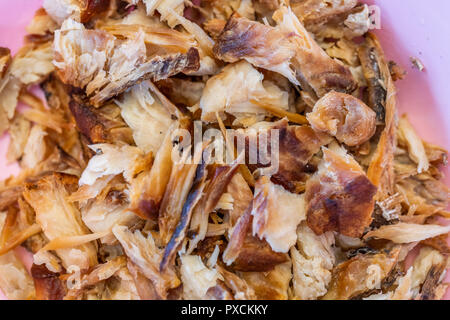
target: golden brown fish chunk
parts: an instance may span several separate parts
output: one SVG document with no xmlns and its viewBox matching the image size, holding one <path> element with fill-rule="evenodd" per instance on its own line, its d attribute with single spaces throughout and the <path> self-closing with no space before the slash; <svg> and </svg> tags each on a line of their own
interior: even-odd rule
<svg viewBox="0 0 450 320">
<path fill-rule="evenodd" d="M 252 192 L 244 179 L 240 174 L 236 174 L 232 180 L 228 187 L 228 192 L 233 196 L 233 209 L 230 213 L 230 220 L 232 227 L 229 232 L 229 242 L 223 254 L 223 261 L 233 269 L 241 271 L 271 271 L 276 265 L 286 261 L 286 256 L 273 251 L 267 241 L 259 239 L 252 234 L 253 215 L 251 215 L 252 209 L 253 196 Z"/>
<path fill-rule="evenodd" d="M 290 260 L 286 262 L 278 265 L 272 271 L 266 272 L 243 272 L 239 274 L 254 291 L 258 300 L 287 300 L 290 282 L 292 278 L 292 264 Z"/>
<path fill-rule="evenodd" d="M 380 43 L 374 34 L 370 33 L 366 35 L 364 45 L 360 47 L 359 55 L 366 80 L 368 83 L 369 106 L 374 110 L 377 115 L 377 125 L 385 127 L 377 143 L 378 143 L 375 152 L 371 159 L 367 174 L 372 183 L 379 188 L 377 199 L 385 198 L 395 193 L 394 154 L 397 142 L 396 140 L 397 132 L 396 90 Z"/>
<path fill-rule="evenodd" d="M 11 62 L 11 56 L 10 49 L 2 47 L 0 47 L 0 78 L 3 78 Z"/>
<path fill-rule="evenodd" d="M 336 92 L 330 92 L 320 99 L 314 107 L 312 112 L 307 114 L 307 118 L 314 130 L 327 133 L 337 138 L 337 140 L 349 146 L 358 146 L 369 140 L 375 134 L 376 128 L 376 113 L 368 107 L 364 102 L 350 95 Z"/>
<path fill-rule="evenodd" d="M 308 225 L 315 233 L 319 235 L 329 231 L 336 231 L 343 235 L 357 238 L 361 237 L 364 231 L 370 224 L 372 220 L 372 214 L 374 207 L 374 199 L 377 189 L 369 180 L 357 162 L 342 149 L 336 150 L 336 152 L 323 147 L 324 157 L 319 167 L 319 171 L 306 183 L 307 221 Z"/>
<path fill-rule="evenodd" d="M 278 9 L 283 1 L 279 0 L 256 0 L 252 2 L 254 2 L 255 10 L 258 13 L 262 14 L 275 11 L 277 9 Z M 292 2 L 291 0 L 291 6 L 292 4 L 293 0 Z"/>
<path fill-rule="evenodd" d="M 419 298 L 421 300 L 441 300 L 446 292 L 448 287 L 448 283 L 442 283 L 446 273 L 447 267 L 446 262 L 447 259 L 440 264 L 432 265 L 422 285 L 421 292 Z"/>
<path fill-rule="evenodd" d="M 368 90 L 369 106 L 376 112 L 378 124 L 382 124 L 385 122 L 386 110 L 386 101 L 388 96 L 386 83 L 391 79 L 389 70 L 384 58 L 383 54 L 377 44 L 376 40 L 369 36 L 364 44 L 359 47 L 358 54 L 361 61 L 363 72 L 368 84 Z"/>
<path fill-rule="evenodd" d="M 86 23 L 90 21 L 95 16 L 107 11 L 110 5 L 111 0 L 82 0 L 82 5 L 81 20 L 79 20 L 83 23 Z"/>
<path fill-rule="evenodd" d="M 163 199 L 166 188 L 169 182 L 173 166 L 172 159 L 172 154 L 173 148 L 171 134 L 172 136 L 171 130 L 169 130 L 165 137 L 163 142 L 156 155 L 152 166 L 140 174 L 135 180 L 130 197 L 131 199 L 131 204 L 130 209 L 139 216 L 144 219 L 148 219 L 155 220 L 158 216 L 161 203 Z"/>
<path fill-rule="evenodd" d="M 400 191 L 405 197 L 407 201 L 405 201 L 406 207 L 414 209 L 414 213 L 417 215 L 421 215 L 430 216 L 444 210 L 448 205 L 450 197 L 450 189 L 445 184 L 426 173 L 407 178 L 400 181 L 396 184 L 396 189 Z"/>
<path fill-rule="evenodd" d="M 258 67 L 267 69 L 282 74 L 295 84 L 298 84 L 294 72 L 290 67 L 290 60 L 295 56 L 295 45 L 290 38 L 294 36 L 288 33 L 284 33 L 274 27 L 268 26 L 255 21 L 233 15 L 227 22 L 227 24 L 218 38 L 214 47 L 214 53 L 220 59 L 230 63 L 245 59 L 250 63 Z"/>
<path fill-rule="evenodd" d="M 68 195 L 75 190 L 78 181 L 77 177 L 64 174 L 55 173 L 45 177 L 34 183 L 27 183 L 25 189 L 23 196 L 36 212 L 36 221 L 42 228 L 45 235 L 50 241 L 56 239 L 65 237 L 86 235 L 90 233 L 82 221 L 80 212 L 76 206 L 67 200 Z M 57 254 L 61 259 L 64 267 L 77 266 L 83 271 L 97 264 L 97 250 L 93 243 L 87 243 L 75 248 L 67 248 L 55 250 Z"/>
<path fill-rule="evenodd" d="M 252 206 L 250 203 L 250 206 L 237 222 L 232 231 L 227 248 L 224 250 L 223 259 L 226 264 L 230 265 L 233 270 L 249 272 L 265 272 L 273 270 L 278 264 L 286 262 L 287 258 L 285 254 L 274 252 L 265 240 L 261 240 L 252 235 L 252 227 L 253 217 L 251 214 Z"/>
<path fill-rule="evenodd" d="M 116 140 L 112 136 L 111 130 L 123 126 L 120 122 L 111 120 L 107 118 L 97 109 L 91 106 L 72 100 L 69 104 L 70 111 L 74 117 L 78 129 L 89 141 L 89 142 L 94 144 L 112 142 Z"/>
<path fill-rule="evenodd" d="M 372 255 L 359 255 L 336 266 L 333 271 L 332 280 L 328 292 L 324 297 L 325 300 L 346 300 L 374 289 L 380 289 L 382 281 L 386 278 L 397 264 L 400 252 L 400 248 L 394 248 L 388 253 L 380 253 Z"/>
<path fill-rule="evenodd" d="M 294 0 L 290 2 L 292 10 L 297 16 L 306 26 L 316 24 L 322 24 L 327 23 L 331 19 L 337 16 L 348 12 L 352 9 L 358 4 L 358 0 Z"/>
<path fill-rule="evenodd" d="M 450 256 L 450 247 L 448 241 L 447 243 L 448 235 L 444 234 L 439 236 L 431 238 L 421 241 L 421 244 L 428 246 L 434 249 L 439 251 L 442 255 Z"/>
<path fill-rule="evenodd" d="M 230 182 L 227 188 L 227 193 L 229 193 L 233 200 L 233 208 L 229 211 L 230 218 L 230 222 L 231 226 L 234 226 L 239 218 L 244 214 L 248 207 L 253 201 L 253 193 L 248 184 L 244 178 L 241 173 L 237 173 Z"/>
<path fill-rule="evenodd" d="M 184 105 L 190 107 L 194 105 L 200 101 L 202 94 L 203 90 L 205 87 L 205 83 L 198 81 L 192 81 L 188 79 L 169 78 L 160 81 L 155 84 L 161 91 L 165 95 L 175 104 L 179 104 Z"/>
<path fill-rule="evenodd" d="M 349 93 L 356 89 L 356 83 L 348 67 L 328 56 L 325 51 L 321 48 L 290 9 L 286 7 L 282 7 L 275 12 L 273 18 L 278 24 L 277 28 L 286 33 L 293 34 L 293 38 L 295 46 L 295 54 L 294 58 L 291 62 L 297 74 L 297 77 L 306 91 L 312 91 L 307 89 L 306 83 L 310 86 L 316 95 L 320 98 L 328 92 L 332 90 Z"/>
<path fill-rule="evenodd" d="M 0 188 L 0 211 L 2 212 L 6 210 L 11 206 L 18 201 L 19 198 L 23 191 L 23 186 L 6 186 Z"/>
<path fill-rule="evenodd" d="M 190 191 L 193 184 L 197 168 L 197 164 L 186 164 L 182 162 L 174 164 L 169 181 L 166 188 L 159 212 L 158 221 L 161 238 L 164 244 L 168 244 L 172 236 L 182 217 L 182 213 L 184 205 L 186 202 Z"/>
<path fill-rule="evenodd" d="M 208 227 L 209 214 L 214 211 L 228 186 L 240 167 L 240 163 L 243 158 L 243 154 L 242 154 L 229 165 L 218 166 L 212 171 L 213 175 L 206 185 L 198 204 L 191 213 L 192 217 L 192 220 L 189 227 L 191 232 L 196 234 L 189 244 L 189 250 L 194 249 L 200 241 L 204 240 L 207 235 Z M 205 162 L 202 166 L 198 167 L 198 177 L 206 176 L 207 172 L 207 166 Z M 201 181 L 206 178 L 197 178 Z M 207 156 L 205 153 L 203 157 Z"/>
<path fill-rule="evenodd" d="M 297 192 L 304 187 L 305 173 L 309 170 L 308 163 L 315 154 L 319 152 L 321 147 L 329 143 L 332 139 L 326 134 L 315 132 L 310 126 L 290 126 L 287 120 L 283 119 L 275 123 L 269 123 L 259 127 L 256 126 L 249 128 L 257 130 L 244 131 L 243 134 L 246 138 L 249 153 L 258 154 L 258 150 L 250 150 L 255 144 L 249 144 L 250 140 L 258 141 L 258 146 L 266 142 L 264 137 L 267 136 L 267 141 L 273 140 L 278 142 L 278 152 L 273 155 L 270 144 L 268 147 L 268 156 L 271 160 L 278 161 L 278 171 L 273 174 L 271 178 L 272 182 L 281 185 L 287 190 L 291 192 Z M 249 164 L 249 169 L 253 171 L 259 168 L 263 168 L 274 165 L 272 163 L 266 164 L 264 159 L 260 156 L 256 164 Z M 278 130 L 278 140 L 276 140 L 276 135 L 273 139 L 271 135 L 276 133 L 273 129 Z"/>
<path fill-rule="evenodd" d="M 220 35 L 226 24 L 226 20 L 218 19 L 212 19 L 204 23 L 204 29 L 213 39 L 217 39 Z"/>
</svg>

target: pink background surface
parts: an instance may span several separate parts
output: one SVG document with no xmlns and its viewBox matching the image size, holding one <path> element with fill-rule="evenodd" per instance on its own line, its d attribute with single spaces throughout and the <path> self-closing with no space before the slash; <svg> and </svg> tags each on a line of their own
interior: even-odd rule
<svg viewBox="0 0 450 320">
<path fill-rule="evenodd" d="M 380 38 L 388 58 L 394 60 L 407 70 L 408 74 L 405 80 L 397 82 L 399 109 L 400 114 L 408 113 L 411 121 L 421 136 L 428 141 L 450 149 L 450 108 L 448 108 L 450 61 L 450 44 L 448 38 L 450 34 L 450 20 L 447 14 L 442 13 L 450 11 L 450 0 L 366 0 L 370 4 L 377 4 L 381 9 L 382 29 L 376 31 Z M 20 48 L 25 31 L 25 26 L 29 23 L 35 12 L 41 5 L 43 0 L 0 0 L 0 46 L 9 47 L 14 53 Z M 0 181 L 18 172 L 18 166 L 14 164 L 7 164 L 5 155 L 9 143 L 7 135 L 0 139 Z M 424 64 L 426 68 L 424 73 L 413 69 L 409 60 L 410 56 L 419 58 Z M 449 167 L 445 171 L 447 185 L 450 181 Z M 446 298 L 450 299 L 448 292 Z M 0 299 L 5 297 L 0 294 Z"/>
</svg>

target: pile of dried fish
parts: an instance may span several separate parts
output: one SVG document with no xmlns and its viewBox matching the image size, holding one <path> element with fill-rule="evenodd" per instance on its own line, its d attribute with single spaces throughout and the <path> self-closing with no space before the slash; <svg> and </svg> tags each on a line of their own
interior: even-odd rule
<svg viewBox="0 0 450 320">
<path fill-rule="evenodd" d="M 0 288 L 9 299 L 404 299 L 441 299 L 448 288 L 444 281 L 450 250 L 447 242 L 449 189 L 441 182 L 440 167 L 447 164 L 447 151 L 420 139 L 406 116 L 397 117 L 394 81 L 404 78 L 402 68 L 387 60 L 375 35 L 370 32 L 369 8 L 355 0 L 161 0 L 45 0 L 28 27 L 24 47 L 12 57 L 8 48 L 0 48 L 0 133 L 10 133 L 9 162 L 19 161 L 22 171 L 0 183 Z M 26 269 L 14 251 L 20 245 L 34 255 L 31 271 Z M 261 156 L 261 142 L 266 138 L 277 142 Z M 222 156 L 204 157 L 220 146 L 227 150 Z M 37 85 L 45 93 L 45 102 L 35 95 Z M 418 252 L 412 263 L 406 263 L 414 250 Z M 195 144 L 195 132 L 200 132 L 200 143 Z M 16 109 L 19 101 L 29 107 Z M 241 138 L 243 150 L 234 145 Z M 269 170 L 276 160 L 276 171 Z"/>
</svg>

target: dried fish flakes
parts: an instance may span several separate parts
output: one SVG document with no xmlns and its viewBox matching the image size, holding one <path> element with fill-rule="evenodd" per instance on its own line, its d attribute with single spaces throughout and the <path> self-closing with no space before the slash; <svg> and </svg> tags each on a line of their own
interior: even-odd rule
<svg viewBox="0 0 450 320">
<path fill-rule="evenodd" d="M 421 139 L 406 115 L 397 117 L 395 81 L 406 77 L 400 66 L 387 61 L 377 37 L 369 32 L 370 23 L 369 7 L 354 0 L 234 0 L 230 1 L 134 0 L 45 0 L 27 27 L 26 45 L 13 57 L 8 48 L 0 48 L 0 133 L 7 131 L 11 138 L 6 159 L 20 164 L 22 173 L 0 182 L 0 288 L 8 299 L 122 299 L 126 300 L 191 299 L 243 300 L 248 299 L 420 300 L 441 299 L 448 287 L 442 280 L 448 265 L 449 189 L 441 180 L 448 157 L 447 150 Z M 21 245 L 33 254 L 33 264 L 29 273 L 13 250 Z M 406 271 L 405 257 L 417 245 L 420 252 Z M 38 84 L 44 92 L 45 100 L 38 97 L 28 86 Z M 16 109 L 18 100 L 29 107 Z"/>
</svg>

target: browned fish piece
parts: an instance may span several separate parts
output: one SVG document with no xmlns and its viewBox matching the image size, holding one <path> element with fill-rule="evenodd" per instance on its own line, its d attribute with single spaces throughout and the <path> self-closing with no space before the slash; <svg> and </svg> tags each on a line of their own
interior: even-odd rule
<svg viewBox="0 0 450 320">
<path fill-rule="evenodd" d="M 237 160 L 227 166 L 220 166 L 216 168 L 213 176 L 206 186 L 205 181 L 207 174 L 205 163 L 197 167 L 196 177 L 194 183 L 181 214 L 181 219 L 167 246 L 160 266 L 160 270 L 165 270 L 174 259 L 178 249 L 182 243 L 186 235 L 187 229 L 193 215 L 200 217 L 200 224 L 197 231 L 198 235 L 196 240 L 203 240 L 206 234 L 203 234 L 203 222 L 207 221 L 209 214 L 213 211 L 227 187 L 239 168 L 239 164 Z"/>
<path fill-rule="evenodd" d="M 10 49 L 4 47 L 0 47 L 0 79 L 3 78 L 11 62 L 11 56 Z"/>
<path fill-rule="evenodd" d="M 199 69 L 200 65 L 200 59 L 198 50 L 191 47 L 187 53 L 178 53 L 154 57 L 138 66 L 128 76 L 123 78 L 116 82 L 111 82 L 103 88 L 94 96 L 90 100 L 95 106 L 99 106 L 111 98 L 120 94 L 132 86 L 145 80 L 157 81 L 168 78 L 179 73 L 184 72 L 195 71 Z"/>
<path fill-rule="evenodd" d="M 365 38 L 365 45 L 361 47 L 359 54 L 366 79 L 369 84 L 369 106 L 374 110 L 377 115 L 377 125 L 381 124 L 384 128 L 378 140 L 378 144 L 375 152 L 371 159 L 367 174 L 371 182 L 380 189 L 376 198 L 383 199 L 395 193 L 394 154 L 397 142 L 396 139 L 397 132 L 396 113 L 396 91 L 385 56 L 377 37 L 370 32 Z"/>
<path fill-rule="evenodd" d="M 234 273 L 227 270 L 223 268 L 218 265 L 217 268 L 224 279 L 224 282 L 228 288 L 232 291 L 236 300 L 252 300 L 256 299 L 255 293 L 253 289 L 248 285 L 246 281 Z"/>
<path fill-rule="evenodd" d="M 17 202 L 23 191 L 23 186 L 13 186 L 9 187 L 5 187 L 0 190 L 0 211 L 4 211 L 6 210 L 15 203 Z"/>
<path fill-rule="evenodd" d="M 388 253 L 366 254 L 361 254 L 341 263 L 334 268 L 332 278 L 328 292 L 323 299 L 328 300 L 347 300 L 371 290 L 380 287 L 382 282 L 391 272 L 397 264 L 400 251 L 399 247 L 393 249 Z"/>
<path fill-rule="evenodd" d="M 210 19 L 204 23 L 204 28 L 205 30 L 212 38 L 217 39 L 222 32 L 225 27 L 226 23 L 227 23 L 226 20 L 218 19 Z"/>
<path fill-rule="evenodd" d="M 274 270 L 266 272 L 240 272 L 239 274 L 242 278 L 255 293 L 257 300 L 284 300 L 288 299 L 288 292 L 292 276 L 292 263 L 289 261 L 275 266 Z"/>
<path fill-rule="evenodd" d="M 47 269 L 46 264 L 39 265 L 33 264 L 31 268 L 31 274 L 33 278 L 36 291 L 36 299 L 41 300 L 62 300 L 66 294 L 66 290 L 63 284 L 63 282 L 59 277 L 59 273 L 55 273 Z"/>
<path fill-rule="evenodd" d="M 248 184 L 244 178 L 241 173 L 237 173 L 233 178 L 227 188 L 227 193 L 229 193 L 233 199 L 233 208 L 230 212 L 230 223 L 233 227 L 240 217 L 244 214 L 248 207 L 251 203 L 253 199 L 253 193 Z"/>
<path fill-rule="evenodd" d="M 372 214 L 374 207 L 374 199 L 377 189 L 369 180 L 357 162 L 342 150 L 338 150 L 339 153 L 323 148 L 324 157 L 319 167 L 319 171 L 306 183 L 307 221 L 308 225 L 315 233 L 319 235 L 329 231 L 336 231 L 341 234 L 350 237 L 359 238 L 370 224 L 372 220 Z"/>
<path fill-rule="evenodd" d="M 358 4 L 358 0 L 291 0 L 290 3 L 292 10 L 297 16 L 307 27 L 311 25 L 324 24 L 328 22 L 331 19 L 342 14 L 348 13 L 352 9 Z"/>
<path fill-rule="evenodd" d="M 421 289 L 420 300 L 438 300 L 442 299 L 442 295 L 440 296 L 438 292 L 439 286 L 442 281 L 442 278 L 446 271 L 446 267 L 445 263 L 437 265 L 433 265 L 430 269 L 426 277 Z"/>
<path fill-rule="evenodd" d="M 111 0 L 83 0 L 81 1 L 82 7 L 80 19 L 81 23 L 86 23 L 88 22 L 94 17 L 100 14 L 106 12 L 110 5 Z"/>
<path fill-rule="evenodd" d="M 251 203 L 246 211 L 239 219 L 234 227 L 227 247 L 224 252 L 223 257 L 224 262 L 230 265 L 231 263 L 231 268 L 238 271 L 243 271 L 266 272 L 272 270 L 277 265 L 281 263 L 286 262 L 287 258 L 285 254 L 274 252 L 265 240 L 261 240 L 252 235 L 252 227 L 253 217 L 251 213 L 253 207 Z"/>
<path fill-rule="evenodd" d="M 268 26 L 255 21 L 233 15 L 228 21 L 217 40 L 214 48 L 214 52 L 217 57 L 222 60 L 231 63 L 244 59 L 258 67 L 278 72 L 289 78 L 293 83 L 298 84 L 293 71 L 289 68 L 289 63 L 295 54 L 295 46 L 291 39 L 294 35 L 282 32 L 274 27 Z"/>
<path fill-rule="evenodd" d="M 132 276 L 136 286 L 137 291 L 142 301 L 143 300 L 159 300 L 161 299 L 156 291 L 152 282 L 141 273 L 138 268 L 132 261 L 128 261 L 127 266 L 129 271 Z"/>
<path fill-rule="evenodd" d="M 151 281 L 158 296 L 163 299 L 167 298 L 170 289 L 176 288 L 180 285 L 180 281 L 177 276 L 175 270 L 171 266 L 162 272 L 159 269 L 159 263 L 163 254 L 163 250 L 156 245 L 155 241 L 151 235 L 145 236 L 139 229 L 133 232 L 125 226 L 115 225 L 112 231 L 122 246 L 126 255 L 139 270 L 139 272 L 149 280 Z"/>
<path fill-rule="evenodd" d="M 151 168 L 143 172 L 136 180 L 136 187 L 134 187 L 131 196 L 131 202 L 130 209 L 139 216 L 144 219 L 156 220 L 158 216 L 161 203 L 163 199 L 165 191 L 171 175 L 173 165 L 171 156 L 172 155 L 173 146 L 171 136 L 171 130 L 169 130 L 165 137 L 163 142 L 155 157 L 155 159 Z"/>
<path fill-rule="evenodd" d="M 343 92 L 352 92 L 356 86 L 349 69 L 342 64 L 332 59 L 324 52 L 307 31 L 290 9 L 282 7 L 274 13 L 273 19 L 279 24 L 275 27 L 269 26 L 234 15 L 228 20 L 227 24 L 218 39 L 214 47 L 214 52 L 217 57 L 227 62 L 235 62 L 243 58 L 255 66 L 277 72 L 285 76 L 295 85 L 301 85 L 304 90 L 314 92 L 319 98 L 331 90 Z"/>
<path fill-rule="evenodd" d="M 32 206 L 36 213 L 36 221 L 42 228 L 45 235 L 50 241 L 56 239 L 73 236 L 79 236 L 91 234 L 81 219 L 81 215 L 75 204 L 69 202 L 67 198 L 70 193 L 75 191 L 77 186 L 78 178 L 70 175 L 58 173 L 54 173 L 40 179 L 36 182 L 26 184 L 23 195 L 27 202 Z M 78 255 L 74 256 L 70 248 L 59 249 L 55 250 L 61 259 L 64 267 L 67 268 L 72 265 L 77 266 L 83 271 L 97 264 L 97 247 L 92 243 L 87 243 L 78 247 Z"/>
<path fill-rule="evenodd" d="M 231 291 L 222 280 L 218 280 L 216 285 L 213 287 L 209 288 L 204 298 L 206 300 L 235 300 Z"/>
<path fill-rule="evenodd" d="M 144 39 L 145 35 L 142 31 L 138 31 L 132 39 L 121 40 L 102 30 L 97 30 L 86 29 L 83 25 L 73 21 L 66 21 L 61 29 L 55 32 L 54 47 L 55 63 L 59 76 L 64 83 L 84 90 L 94 106 L 98 107 L 108 100 L 120 94 L 132 86 L 145 80 L 159 81 L 181 72 L 196 71 L 200 66 L 199 51 L 195 48 L 191 48 L 186 52 L 167 52 L 148 54 Z M 89 68 L 83 67 L 89 60 Z"/>
<path fill-rule="evenodd" d="M 88 105 L 73 100 L 69 103 L 69 107 L 75 119 L 79 131 L 89 139 L 90 143 L 96 144 L 97 143 L 103 143 L 108 142 L 109 130 L 113 124 L 107 119 L 103 116 L 94 108 Z"/>
<path fill-rule="evenodd" d="M 188 198 L 189 193 L 194 182 L 197 166 L 196 164 L 187 164 L 183 163 L 173 165 L 171 176 L 166 188 L 164 196 L 162 200 L 158 218 L 159 229 L 162 240 L 166 244 L 168 244 L 178 224 L 182 218 L 182 214 L 183 208 Z"/>
<path fill-rule="evenodd" d="M 60 25 L 66 19 L 71 18 L 82 23 L 89 23 L 94 18 L 107 17 L 108 13 L 112 13 L 109 7 L 116 8 L 116 5 L 112 6 L 114 1 L 108 0 L 79 0 L 71 1 L 51 0 L 47 0 L 43 4 L 45 12 L 56 22 Z"/>
<path fill-rule="evenodd" d="M 348 146 L 358 146 L 369 140 L 375 134 L 376 126 L 376 114 L 362 101 L 350 95 L 336 92 L 330 92 L 320 99 L 314 107 L 312 112 L 307 114 L 307 118 L 314 130 L 326 133 L 336 137 L 338 141 L 344 143 Z"/>
<path fill-rule="evenodd" d="M 257 140 L 259 147 L 268 144 L 267 159 L 258 158 L 257 163 L 248 165 L 250 170 L 254 170 L 258 168 L 264 168 L 273 165 L 272 163 L 267 164 L 270 158 L 278 162 L 278 171 L 272 175 L 271 180 L 275 183 L 281 185 L 286 189 L 292 192 L 297 192 L 299 188 L 301 189 L 304 184 L 306 176 L 305 172 L 309 171 L 308 163 L 315 154 L 319 152 L 321 147 L 327 144 L 331 141 L 329 135 L 314 131 L 310 126 L 289 126 L 287 120 L 281 120 L 281 121 L 271 124 L 261 130 L 256 132 L 250 131 L 242 133 L 246 136 L 247 151 L 251 154 L 258 154 L 258 150 L 250 150 L 255 144 L 249 144 L 250 140 Z M 276 132 L 272 131 L 273 129 L 278 130 L 278 146 L 278 150 L 277 154 L 272 155 L 270 141 L 276 138 Z M 275 135 L 272 139 L 273 134 Z"/>
<path fill-rule="evenodd" d="M 447 240 L 448 240 L 448 234 L 444 234 L 439 236 L 421 241 L 421 244 L 432 247 L 433 248 L 437 250 L 442 254 L 448 256 L 450 256 L 450 247 Z"/>
</svg>

